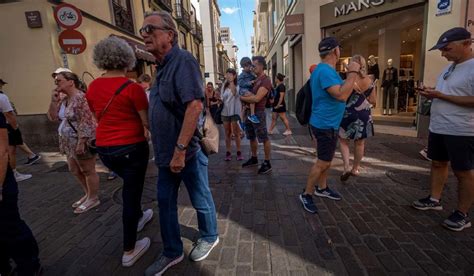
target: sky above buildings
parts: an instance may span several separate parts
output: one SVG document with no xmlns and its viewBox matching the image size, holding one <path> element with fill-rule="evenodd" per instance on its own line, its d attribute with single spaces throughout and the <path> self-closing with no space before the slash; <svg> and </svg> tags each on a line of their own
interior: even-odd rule
<svg viewBox="0 0 474 276">
<path fill-rule="evenodd" d="M 231 31 L 231 37 L 235 40 L 235 44 L 238 46 L 239 50 L 237 54 L 239 59 L 245 56 L 251 57 L 251 37 L 253 34 L 253 12 L 255 8 L 255 0 L 218 0 L 219 7 L 221 11 L 221 27 L 230 27 Z"/>
</svg>

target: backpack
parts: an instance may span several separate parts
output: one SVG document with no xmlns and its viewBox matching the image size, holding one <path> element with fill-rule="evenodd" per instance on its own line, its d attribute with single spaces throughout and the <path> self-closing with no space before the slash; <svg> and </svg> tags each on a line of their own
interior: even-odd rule
<svg viewBox="0 0 474 276">
<path fill-rule="evenodd" d="M 276 93 L 276 91 L 273 87 L 267 94 L 266 105 L 265 103 L 265 108 L 272 108 L 273 106 L 273 104 L 275 99 Z"/>
<path fill-rule="evenodd" d="M 296 103 L 295 114 L 298 121 L 301 125 L 305 125 L 309 123 L 311 115 L 312 109 L 312 95 L 310 81 L 309 79 L 302 88 L 298 91 L 296 99 Z"/>
</svg>

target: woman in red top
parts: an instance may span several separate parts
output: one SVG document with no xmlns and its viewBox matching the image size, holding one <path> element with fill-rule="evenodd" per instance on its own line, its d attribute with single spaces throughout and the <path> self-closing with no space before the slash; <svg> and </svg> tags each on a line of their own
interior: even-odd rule
<svg viewBox="0 0 474 276">
<path fill-rule="evenodd" d="M 134 53 L 130 46 L 122 39 L 111 36 L 101 41 L 95 46 L 93 56 L 94 62 L 97 67 L 105 72 L 102 76 L 91 83 L 86 96 L 89 105 L 97 120 L 96 140 L 97 150 L 104 165 L 114 172 L 123 179 L 122 197 L 123 201 L 123 224 L 124 252 L 122 258 L 122 265 L 126 267 L 131 266 L 147 251 L 150 245 L 150 239 L 146 237 L 137 241 L 137 232 L 141 231 L 147 222 L 151 220 L 154 212 L 150 209 L 142 212 L 141 205 L 141 199 L 148 162 L 149 150 L 144 128 L 148 129 L 148 101 L 144 89 L 139 85 L 130 81 L 126 77 L 127 70 L 133 68 L 136 61 Z"/>
</svg>

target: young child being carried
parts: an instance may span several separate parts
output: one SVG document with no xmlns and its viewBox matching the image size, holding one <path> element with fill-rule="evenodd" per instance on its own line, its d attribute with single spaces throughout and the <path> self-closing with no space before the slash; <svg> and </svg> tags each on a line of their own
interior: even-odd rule
<svg viewBox="0 0 474 276">
<path fill-rule="evenodd" d="M 242 96 L 248 96 L 253 95 L 252 91 L 253 87 L 256 77 L 252 71 L 252 60 L 248 57 L 243 57 L 240 62 L 240 64 L 243 70 L 239 75 L 237 81 L 239 88 L 239 94 Z M 255 104 L 253 103 L 248 105 L 250 106 L 251 115 L 247 117 L 249 121 L 256 124 L 261 122 L 255 114 Z M 245 113 L 243 108 L 241 118 L 243 118 Z"/>
</svg>

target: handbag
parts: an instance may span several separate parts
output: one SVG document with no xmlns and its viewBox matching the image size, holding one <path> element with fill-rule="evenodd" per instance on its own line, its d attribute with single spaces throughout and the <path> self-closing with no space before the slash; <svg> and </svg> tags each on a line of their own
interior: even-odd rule
<svg viewBox="0 0 474 276">
<path fill-rule="evenodd" d="M 219 131 L 217 126 L 211 114 L 210 114 L 204 110 L 203 112 L 204 118 L 203 126 L 201 132 L 198 126 L 193 134 L 199 139 L 199 143 L 204 152 L 206 156 L 213 154 L 218 153 L 219 145 Z M 176 109 L 171 107 L 169 103 L 163 101 L 157 92 L 158 97 L 165 108 L 175 117 L 180 121 L 184 121 L 184 115 L 178 113 Z"/>
</svg>

